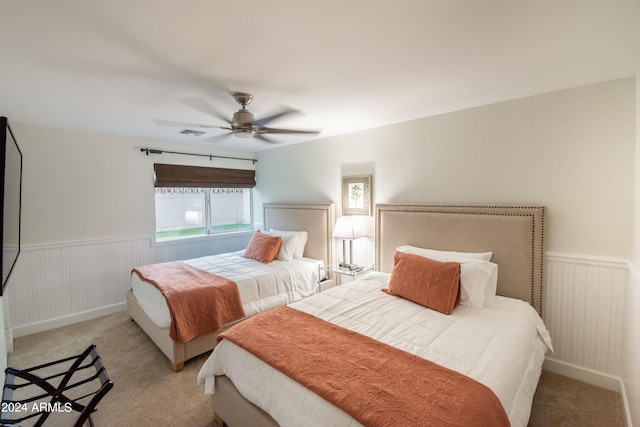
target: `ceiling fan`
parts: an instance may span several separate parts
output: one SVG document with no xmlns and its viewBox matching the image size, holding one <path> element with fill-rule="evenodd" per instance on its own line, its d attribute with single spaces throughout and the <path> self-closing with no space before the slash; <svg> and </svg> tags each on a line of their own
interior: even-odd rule
<svg viewBox="0 0 640 427">
<path fill-rule="evenodd" d="M 203 124 L 189 123 L 155 119 L 156 124 L 163 126 L 177 126 L 182 127 L 187 126 L 205 128 L 216 128 L 231 131 L 207 140 L 214 141 L 224 138 L 232 134 L 239 138 L 254 138 L 271 143 L 276 142 L 266 137 L 265 134 L 318 134 L 320 130 L 299 130 L 275 128 L 264 126 L 273 120 L 298 111 L 291 109 L 286 109 L 280 112 L 261 119 L 256 119 L 254 115 L 246 107 L 253 99 L 252 94 L 241 92 L 231 93 L 236 102 L 241 105 L 240 109 L 234 113 L 231 120 L 223 116 L 202 100 L 195 99 L 184 101 L 183 102 L 191 107 L 213 116 L 227 123 L 229 126 L 219 126 Z"/>
</svg>

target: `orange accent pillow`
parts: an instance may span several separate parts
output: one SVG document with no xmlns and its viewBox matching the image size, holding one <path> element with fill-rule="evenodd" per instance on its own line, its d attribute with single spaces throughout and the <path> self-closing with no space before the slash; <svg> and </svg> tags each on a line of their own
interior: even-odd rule
<svg viewBox="0 0 640 427">
<path fill-rule="evenodd" d="M 460 262 L 442 262 L 412 254 L 396 252 L 394 256 L 394 267 L 392 271 L 388 288 L 382 290 L 391 295 L 400 296 L 409 300 L 445 314 L 450 314 L 460 300 Z"/>
<path fill-rule="evenodd" d="M 282 242 L 281 236 L 275 236 L 262 233 L 260 230 L 257 230 L 252 237 L 243 255 L 245 257 L 255 259 L 264 263 L 270 263 L 275 259 L 279 252 Z"/>
</svg>

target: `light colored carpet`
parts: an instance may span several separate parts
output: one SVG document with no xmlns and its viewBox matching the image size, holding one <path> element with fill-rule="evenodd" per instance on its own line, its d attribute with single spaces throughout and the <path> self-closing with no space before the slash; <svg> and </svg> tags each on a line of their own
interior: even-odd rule
<svg viewBox="0 0 640 427">
<path fill-rule="evenodd" d="M 571 426 L 582 427 L 586 426 L 601 427 L 624 427 L 622 404 L 620 395 L 615 392 L 597 387 L 550 372 L 543 371 L 535 396 L 529 424 L 530 427 L 557 426 Z"/>
<path fill-rule="evenodd" d="M 209 354 L 203 355 L 187 362 L 183 371 L 177 374 L 171 371 L 169 362 L 138 326 L 128 318 L 124 311 L 111 315 L 65 327 L 15 339 L 14 352 L 9 355 L 9 367 L 26 368 L 80 353 L 91 344 L 95 343 L 115 386 L 99 404 L 93 418 L 97 427 L 183 426 L 206 427 L 213 426 L 213 415 L 208 398 L 196 383 L 196 375 Z M 620 399 L 618 394 L 544 371 L 533 404 L 530 426 L 623 426 Z M 46 425 L 56 426 L 71 425 L 68 417 L 59 416 Z"/>
<path fill-rule="evenodd" d="M 120 426 L 124 427 L 161 426 L 185 426 L 204 427 L 213 425 L 213 413 L 210 407 L 209 398 L 196 383 L 197 374 L 208 355 L 203 355 L 188 362 L 182 372 L 176 374 L 171 370 L 169 361 L 139 327 L 123 311 L 111 315 L 65 327 L 15 339 L 14 352 L 9 355 L 9 367 L 24 368 L 82 353 L 91 343 L 96 344 L 99 353 L 102 358 L 114 387 L 99 403 L 93 418 L 96 427 Z M 60 414 L 51 425 L 70 425 L 68 419 Z"/>
</svg>

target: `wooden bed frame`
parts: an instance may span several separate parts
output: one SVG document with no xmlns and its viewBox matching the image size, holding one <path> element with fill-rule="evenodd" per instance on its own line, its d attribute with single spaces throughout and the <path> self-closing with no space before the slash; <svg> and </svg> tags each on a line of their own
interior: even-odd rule
<svg viewBox="0 0 640 427">
<path fill-rule="evenodd" d="M 376 209 L 376 271 L 391 272 L 395 250 L 400 245 L 410 245 L 432 249 L 469 252 L 494 252 L 491 261 L 499 265 L 497 294 L 527 301 L 541 314 L 543 307 L 544 253 L 544 229 L 545 207 L 523 206 L 392 204 L 377 204 Z M 276 422 L 264 411 L 245 399 L 226 376 L 218 376 L 215 380 L 215 392 L 212 396 L 215 423 L 231 427 L 250 426 L 277 426 Z"/>
<path fill-rule="evenodd" d="M 264 211 L 264 229 L 268 230 L 272 228 L 281 230 L 302 231 L 308 231 L 308 239 L 303 256 L 321 260 L 328 266 L 332 261 L 332 231 L 335 220 L 334 205 L 330 203 L 312 204 L 296 204 L 266 203 L 263 205 Z M 214 348 L 216 338 L 219 333 L 242 320 L 225 325 L 222 329 L 214 333 L 198 337 L 185 343 L 179 343 L 172 340 L 169 335 L 169 328 L 159 328 L 146 314 L 137 301 L 130 289 L 127 295 L 127 310 L 131 319 L 136 322 L 166 356 L 169 360 L 174 371 L 179 372 L 183 369 L 185 361 L 211 350 Z"/>
</svg>

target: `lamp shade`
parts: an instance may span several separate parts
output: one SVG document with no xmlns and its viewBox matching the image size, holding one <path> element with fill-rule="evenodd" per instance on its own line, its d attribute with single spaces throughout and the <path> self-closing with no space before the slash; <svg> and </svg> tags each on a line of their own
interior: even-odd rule
<svg viewBox="0 0 640 427">
<path fill-rule="evenodd" d="M 357 238 L 355 232 L 353 224 L 351 217 L 345 216 L 337 218 L 332 235 L 334 238 L 347 239 L 349 240 Z"/>
<path fill-rule="evenodd" d="M 371 228 L 372 228 L 368 217 L 358 216 L 343 216 L 338 218 L 334 227 L 332 236 L 335 238 L 350 240 L 372 235 Z"/>
<path fill-rule="evenodd" d="M 365 237 L 374 237 L 374 224 L 373 217 L 360 215 L 358 216 L 353 216 L 352 221 L 356 238 Z"/>
</svg>

